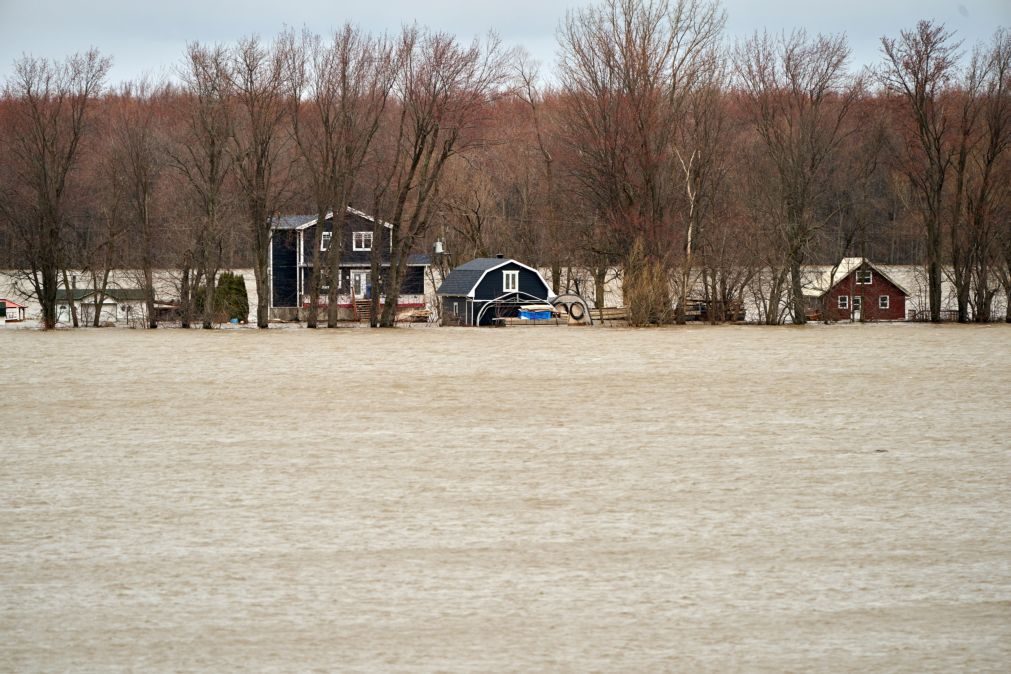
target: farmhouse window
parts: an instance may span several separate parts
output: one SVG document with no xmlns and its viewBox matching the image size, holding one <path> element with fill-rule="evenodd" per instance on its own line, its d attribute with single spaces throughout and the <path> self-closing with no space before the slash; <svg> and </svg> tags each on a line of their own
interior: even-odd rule
<svg viewBox="0 0 1011 674">
<path fill-rule="evenodd" d="M 860 311 L 862 307 L 862 296 L 853 296 L 853 309 L 856 311 Z"/>
<path fill-rule="evenodd" d="M 373 242 L 373 232 L 365 231 L 362 231 L 353 233 L 353 251 L 371 251 Z"/>
<path fill-rule="evenodd" d="M 519 271 L 505 271 L 503 274 L 503 291 L 508 292 L 514 292 L 518 290 L 518 281 Z"/>
<path fill-rule="evenodd" d="M 856 272 L 856 284 L 861 285 L 868 285 L 872 284 L 872 271 L 868 270 L 862 270 Z"/>
<path fill-rule="evenodd" d="M 890 299 L 888 295 L 880 295 L 879 298 L 879 309 L 888 309 L 890 305 Z"/>
<path fill-rule="evenodd" d="M 321 239 L 321 251 L 326 251 L 329 247 L 331 240 L 332 236 L 332 232 L 322 232 Z"/>
<path fill-rule="evenodd" d="M 838 298 L 838 309 L 849 309 L 848 296 L 844 295 L 840 295 Z"/>
</svg>

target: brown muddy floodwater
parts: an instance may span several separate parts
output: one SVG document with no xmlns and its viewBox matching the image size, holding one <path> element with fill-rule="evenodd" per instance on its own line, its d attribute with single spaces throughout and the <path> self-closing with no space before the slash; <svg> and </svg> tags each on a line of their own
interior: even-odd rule
<svg viewBox="0 0 1011 674">
<path fill-rule="evenodd" d="M 849 325 L 796 328 L 731 327 L 643 330 L 565 328 L 215 331 L 78 330 L 52 333 L 0 330 L 0 669 L 7 671 L 858 671 L 1007 671 L 1011 656 L 1011 327 Z"/>
</svg>

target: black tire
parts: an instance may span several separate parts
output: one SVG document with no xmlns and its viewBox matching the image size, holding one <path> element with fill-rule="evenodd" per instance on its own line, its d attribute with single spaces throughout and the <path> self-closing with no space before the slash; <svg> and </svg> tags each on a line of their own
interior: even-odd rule
<svg viewBox="0 0 1011 674">
<path fill-rule="evenodd" d="M 585 310 L 581 302 L 574 302 L 568 306 L 568 311 L 571 317 L 576 320 L 581 320 L 585 314 Z"/>
</svg>

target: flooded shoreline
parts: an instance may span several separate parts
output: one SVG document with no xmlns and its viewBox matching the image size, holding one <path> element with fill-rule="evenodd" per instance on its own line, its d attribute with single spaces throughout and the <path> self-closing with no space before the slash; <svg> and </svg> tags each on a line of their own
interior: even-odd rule
<svg viewBox="0 0 1011 674">
<path fill-rule="evenodd" d="M 158 670 L 528 671 L 785 670 L 1000 671 L 1011 657 L 1011 447 L 1007 398 L 1011 387 L 1011 327 L 896 325 L 792 327 L 729 326 L 650 330 L 545 329 L 28 331 L 0 332 L 7 375 L 0 385 L 0 414 L 7 421 L 0 464 L 0 668 L 13 671 Z"/>
</svg>

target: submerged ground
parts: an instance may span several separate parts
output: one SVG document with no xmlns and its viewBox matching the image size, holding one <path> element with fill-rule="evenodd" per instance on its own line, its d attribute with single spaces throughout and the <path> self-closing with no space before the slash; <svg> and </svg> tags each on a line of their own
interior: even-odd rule
<svg viewBox="0 0 1011 674">
<path fill-rule="evenodd" d="M 844 325 L 797 328 L 730 327 L 645 330 L 571 328 L 221 331 L 0 331 L 4 375 L 0 385 L 0 670 L 521 671 L 794 670 L 999 671 L 1011 660 L 1011 326 Z"/>
</svg>

